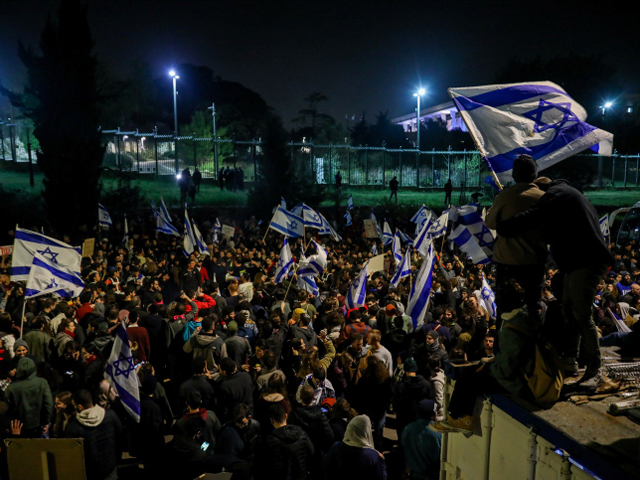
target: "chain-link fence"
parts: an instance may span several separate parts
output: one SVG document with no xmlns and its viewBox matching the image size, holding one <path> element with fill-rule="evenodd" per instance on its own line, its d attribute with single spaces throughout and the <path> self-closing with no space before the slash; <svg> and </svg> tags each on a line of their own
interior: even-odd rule
<svg viewBox="0 0 640 480">
<path fill-rule="evenodd" d="M 18 163 L 24 163 L 29 162 L 30 157 L 35 164 L 36 158 L 35 153 L 40 146 L 33 135 L 33 126 L 29 123 L 21 120 L 13 122 L 9 121 L 5 122 L 0 121 L 0 158 L 4 161 L 12 161 Z"/>
</svg>

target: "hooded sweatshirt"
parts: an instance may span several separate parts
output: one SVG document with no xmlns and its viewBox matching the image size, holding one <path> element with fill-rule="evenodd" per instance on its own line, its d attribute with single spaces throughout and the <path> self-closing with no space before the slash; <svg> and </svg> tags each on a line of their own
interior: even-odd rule
<svg viewBox="0 0 640 480">
<path fill-rule="evenodd" d="M 5 393 L 12 414 L 23 422 L 25 430 L 32 429 L 48 424 L 52 414 L 53 405 L 53 401 L 50 389 L 48 383 L 42 378 L 36 377 L 36 367 L 35 363 L 31 358 L 23 357 L 18 362 L 16 374 L 16 381 L 10 384 Z"/>
<path fill-rule="evenodd" d="M 188 353 L 193 352 L 193 358 L 205 357 L 207 362 L 207 366 L 210 372 L 214 373 L 218 371 L 217 366 L 222 358 L 227 357 L 227 348 L 223 339 L 215 333 L 204 333 L 202 332 L 197 335 L 191 336 L 189 340 L 184 344 L 183 348 L 184 352 Z"/>
</svg>

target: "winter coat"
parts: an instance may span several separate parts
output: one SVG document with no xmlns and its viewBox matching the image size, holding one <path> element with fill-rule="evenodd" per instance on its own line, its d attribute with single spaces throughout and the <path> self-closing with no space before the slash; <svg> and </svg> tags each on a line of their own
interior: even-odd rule
<svg viewBox="0 0 640 480">
<path fill-rule="evenodd" d="M 296 326 L 291 326 L 291 332 L 294 338 L 299 338 L 303 340 L 305 344 L 306 350 L 308 350 L 317 345 L 318 341 L 317 336 L 313 330 L 309 327 L 303 328 Z"/>
<path fill-rule="evenodd" d="M 183 346 L 183 350 L 188 353 L 193 352 L 193 358 L 205 357 L 209 371 L 213 373 L 217 372 L 219 363 L 222 358 L 227 357 L 227 347 L 224 341 L 218 335 L 201 332 L 197 335 L 192 336 Z"/>
<path fill-rule="evenodd" d="M 275 430 L 272 434 L 267 437 L 265 453 L 270 463 L 270 468 L 266 469 L 264 478 L 270 480 L 306 480 L 309 468 L 312 467 L 310 460 L 314 452 L 314 446 L 306 433 L 298 425 L 286 425 Z"/>
<path fill-rule="evenodd" d="M 302 428 L 311 440 L 317 453 L 320 451 L 328 451 L 334 440 L 334 435 L 332 430 L 326 417 L 319 406 L 312 405 L 310 406 L 304 406 L 296 408 L 289 417 L 289 422 Z"/>
<path fill-rule="evenodd" d="M 249 374 L 243 371 L 238 371 L 235 373 L 221 378 L 218 384 L 217 403 L 217 411 L 220 418 L 224 421 L 231 420 L 233 409 L 238 403 L 243 403 L 249 407 L 252 412 L 253 408 L 253 383 Z"/>
<path fill-rule="evenodd" d="M 332 480 L 352 480 L 358 478 L 369 480 L 386 480 L 387 477 L 385 461 L 376 450 L 369 448 L 362 448 L 348 445 L 341 441 L 334 444 L 323 460 L 324 469 L 326 476 Z"/>
<path fill-rule="evenodd" d="M 51 343 L 53 339 L 49 334 L 42 330 L 32 330 L 25 335 L 23 339 L 27 342 L 29 349 L 29 354 L 37 358 L 38 362 L 44 362 L 51 356 Z"/>
<path fill-rule="evenodd" d="M 16 374 L 16 381 L 11 383 L 7 388 L 5 392 L 5 396 L 9 405 L 11 414 L 22 422 L 25 430 L 34 429 L 48 424 L 52 415 L 53 405 L 53 401 L 49 385 L 45 379 L 36 376 L 36 364 L 31 358 L 23 357 L 18 362 Z"/>
</svg>

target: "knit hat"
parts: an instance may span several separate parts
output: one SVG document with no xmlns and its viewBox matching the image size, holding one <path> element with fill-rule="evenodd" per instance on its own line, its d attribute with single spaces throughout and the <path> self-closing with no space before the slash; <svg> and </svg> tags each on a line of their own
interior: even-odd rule
<svg viewBox="0 0 640 480">
<path fill-rule="evenodd" d="M 227 330 L 231 333 L 234 333 L 238 331 L 238 325 L 236 321 L 230 321 L 227 326 Z"/>
<path fill-rule="evenodd" d="M 405 372 L 416 372 L 418 371 L 418 367 L 416 361 L 412 358 L 408 358 L 404 363 L 404 368 Z"/>
<path fill-rule="evenodd" d="M 18 348 L 18 347 L 22 346 L 28 349 L 26 350 L 30 350 L 26 341 L 22 339 L 17 339 L 14 343 L 13 347 L 14 353 Z"/>
<path fill-rule="evenodd" d="M 436 341 L 438 341 L 440 337 L 440 335 L 435 331 L 428 331 L 426 334 L 426 336 L 431 338 Z"/>
<path fill-rule="evenodd" d="M 418 413 L 420 417 L 427 420 L 431 420 L 437 411 L 437 404 L 433 400 L 429 399 L 422 399 L 418 404 Z"/>
<path fill-rule="evenodd" d="M 513 164 L 512 171 L 512 176 L 515 181 L 519 183 L 523 182 L 526 183 L 532 182 L 537 176 L 538 166 L 534 159 L 528 155 L 524 154 L 516 157 Z"/>
</svg>

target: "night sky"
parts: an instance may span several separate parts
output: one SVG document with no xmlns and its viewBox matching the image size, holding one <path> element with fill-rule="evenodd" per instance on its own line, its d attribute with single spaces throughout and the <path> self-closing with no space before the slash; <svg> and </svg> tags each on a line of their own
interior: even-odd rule
<svg viewBox="0 0 640 480">
<path fill-rule="evenodd" d="M 636 29 L 637 17 L 626 8 L 616 9 L 614 3 L 561 1 L 551 2 L 483 1 L 283 1 L 271 0 L 257 1 L 89 0 L 89 18 L 98 56 L 114 73 L 125 77 L 133 60 L 139 57 L 149 62 L 157 75 L 163 75 L 174 65 L 185 63 L 210 66 L 218 77 L 241 83 L 260 94 L 289 124 L 303 104 L 303 98 L 315 90 L 330 98 L 321 108 L 342 122 L 346 114 L 360 116 L 364 110 L 370 122 L 380 110 L 395 116 L 410 113 L 415 107 L 414 92 L 423 85 L 429 92 L 422 104 L 428 106 L 448 100 L 446 87 L 489 83 L 508 59 L 515 57 L 525 60 L 571 52 L 582 55 L 601 54 L 619 69 L 616 80 L 627 91 L 640 92 L 640 51 Z M 36 47 L 48 13 L 56 11 L 57 0 L 4 0 L 0 2 L 0 82 L 11 88 L 20 88 L 26 74 L 17 56 L 18 40 Z M 0 113 L 8 111 L 8 102 L 0 98 Z"/>
</svg>

